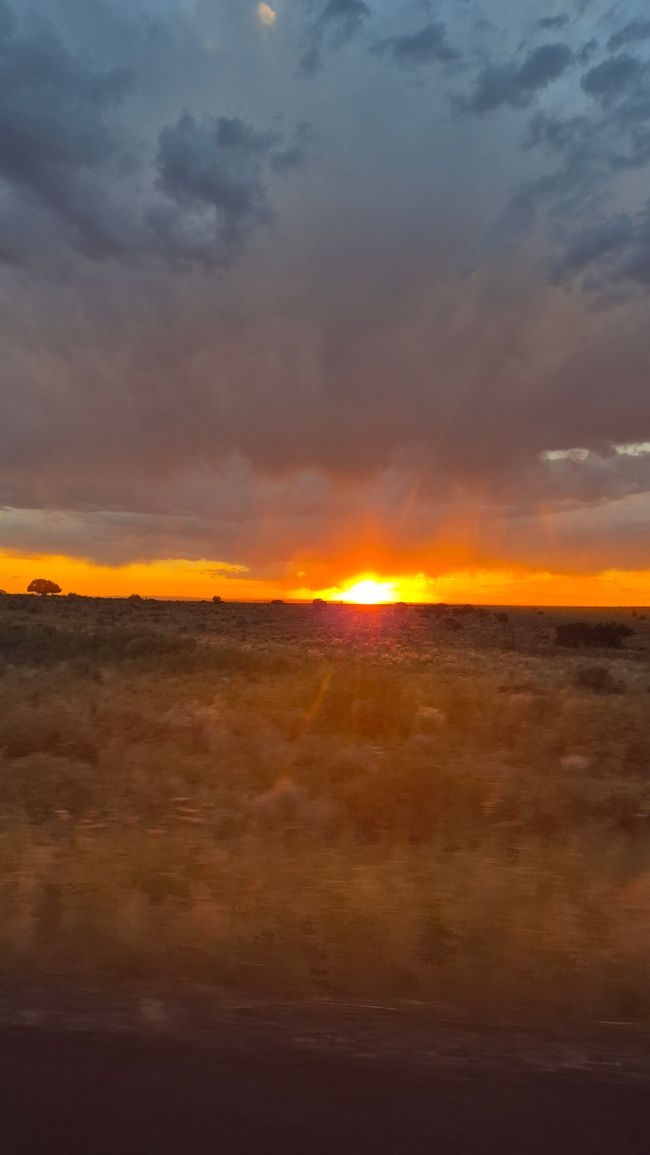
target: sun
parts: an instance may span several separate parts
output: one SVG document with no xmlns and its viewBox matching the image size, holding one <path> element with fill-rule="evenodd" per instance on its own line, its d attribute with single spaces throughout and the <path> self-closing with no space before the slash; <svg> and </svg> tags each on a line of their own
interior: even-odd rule
<svg viewBox="0 0 650 1155">
<path fill-rule="evenodd" d="M 377 581 L 373 579 L 362 579 L 338 594 L 333 600 L 349 603 L 367 605 L 384 604 L 394 602 L 398 599 L 396 583 L 387 581 Z"/>
</svg>

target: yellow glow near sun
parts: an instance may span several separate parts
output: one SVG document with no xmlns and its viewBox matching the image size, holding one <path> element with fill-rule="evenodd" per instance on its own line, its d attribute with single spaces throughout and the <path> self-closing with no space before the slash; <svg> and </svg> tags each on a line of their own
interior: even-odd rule
<svg viewBox="0 0 650 1155">
<path fill-rule="evenodd" d="M 260 22 L 267 27 L 271 27 L 276 23 L 277 17 L 277 13 L 268 3 L 259 3 L 257 7 L 257 12 Z"/>
<path fill-rule="evenodd" d="M 378 581 L 369 578 L 361 580 L 344 590 L 333 599 L 338 601 L 368 605 L 394 602 L 398 600 L 397 584 L 389 581 Z"/>
</svg>

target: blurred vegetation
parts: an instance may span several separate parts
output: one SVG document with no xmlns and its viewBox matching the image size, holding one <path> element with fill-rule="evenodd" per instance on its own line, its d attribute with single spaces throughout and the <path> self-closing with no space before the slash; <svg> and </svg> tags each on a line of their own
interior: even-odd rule
<svg viewBox="0 0 650 1155">
<path fill-rule="evenodd" d="M 0 959 L 5 967 L 151 980 L 180 979 L 296 996 L 424 1000 L 468 1010 L 555 1013 L 650 1019 L 647 973 L 650 951 L 650 632 L 639 617 L 620 651 L 599 650 L 596 665 L 554 642 L 561 613 L 420 611 L 411 607 L 251 606 L 29 598 L 0 596 Z"/>
</svg>

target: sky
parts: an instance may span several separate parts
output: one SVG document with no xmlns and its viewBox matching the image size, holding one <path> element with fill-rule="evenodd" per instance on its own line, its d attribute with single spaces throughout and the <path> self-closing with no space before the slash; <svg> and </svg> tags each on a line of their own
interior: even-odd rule
<svg viewBox="0 0 650 1155">
<path fill-rule="evenodd" d="M 274 0 L 0 0 L 0 587 L 13 592 L 44 576 L 77 593 L 226 598 L 333 597 L 371 576 L 403 599 L 548 604 L 645 604 L 650 602 L 650 17 L 645 0 L 533 0 Z"/>
</svg>

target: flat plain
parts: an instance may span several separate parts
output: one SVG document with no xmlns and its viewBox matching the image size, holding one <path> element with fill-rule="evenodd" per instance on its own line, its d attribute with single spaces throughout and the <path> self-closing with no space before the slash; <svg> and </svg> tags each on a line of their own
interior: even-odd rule
<svg viewBox="0 0 650 1155">
<path fill-rule="evenodd" d="M 134 985 L 143 990 L 213 990 L 224 996 L 425 1008 L 477 1020 L 647 1023 L 650 1019 L 647 973 L 650 950 L 650 621 L 643 610 L 530 610 L 456 607 L 222 604 L 9 596 L 0 597 L 0 965 L 5 979 Z M 558 646 L 556 627 L 575 621 L 629 626 L 620 648 Z"/>
</svg>

